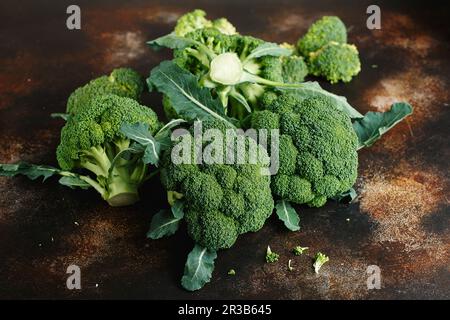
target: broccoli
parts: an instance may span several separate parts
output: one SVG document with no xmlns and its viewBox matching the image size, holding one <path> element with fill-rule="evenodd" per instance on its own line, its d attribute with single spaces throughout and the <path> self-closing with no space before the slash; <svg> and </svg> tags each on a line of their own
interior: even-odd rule
<svg viewBox="0 0 450 320">
<path fill-rule="evenodd" d="M 118 96 L 131 98 L 136 100 L 138 100 L 144 89 L 144 82 L 142 77 L 134 70 L 127 68 L 120 68 L 112 71 L 109 77 L 105 75 L 92 80 L 85 85 L 75 90 L 69 97 L 67 103 L 66 112 L 70 114 L 77 114 L 86 106 L 90 104 L 91 99 L 99 95 L 110 94 L 114 94 Z"/>
<path fill-rule="evenodd" d="M 302 253 L 310 248 L 306 247 L 297 246 L 295 247 L 294 247 L 293 251 L 294 255 L 298 256 L 304 254 Z"/>
<path fill-rule="evenodd" d="M 235 242 L 239 235 L 248 232 L 254 232 L 260 229 L 273 210 L 274 204 L 270 188 L 270 176 L 262 175 L 260 169 L 269 165 L 266 151 L 259 146 L 261 156 L 255 164 L 248 163 L 244 164 L 196 164 L 194 154 L 191 163 L 174 164 L 171 158 L 172 148 L 163 153 L 161 164 L 161 182 L 168 192 L 168 198 L 173 198 L 173 192 L 182 197 L 184 205 L 184 217 L 187 224 L 188 232 L 196 243 L 211 250 L 230 248 Z M 224 134 L 227 129 L 236 129 L 227 126 L 224 121 L 209 119 L 202 122 L 203 129 L 215 128 Z M 256 147 L 256 142 L 246 136 L 245 141 L 246 147 L 245 151 L 248 156 L 252 142 Z"/>
<path fill-rule="evenodd" d="M 307 204 L 313 207 L 319 207 L 324 205 L 327 199 L 346 191 L 355 183 L 357 175 L 358 159 L 357 151 L 358 145 L 358 140 L 349 117 L 324 96 L 303 99 L 298 95 L 292 92 L 280 94 L 277 98 L 272 97 L 267 110 L 254 112 L 251 117 L 251 127 L 255 129 L 280 128 L 279 151 L 279 169 L 276 175 L 272 176 L 271 184 L 273 193 L 282 199 L 299 204 Z"/>
<path fill-rule="evenodd" d="M 302 57 L 289 56 L 293 51 L 250 36 L 234 35 L 226 35 L 212 28 L 203 28 L 190 33 L 184 36 L 192 40 L 192 45 L 182 49 L 175 49 L 174 54 L 175 62 L 182 68 L 189 71 L 198 77 L 200 85 L 211 89 L 214 96 L 219 98 L 229 115 L 241 119 L 253 109 L 258 109 L 258 100 L 266 90 L 276 87 L 296 88 L 302 82 L 307 73 L 307 67 Z M 277 52 L 265 56 L 265 51 Z M 265 50 L 260 49 L 265 45 Z"/>
<path fill-rule="evenodd" d="M 347 32 L 346 28 L 344 24 L 338 17 L 334 16 L 325 16 L 313 23 L 304 36 L 298 41 L 297 46 L 299 51 L 303 56 L 308 57 L 310 53 L 318 50 L 332 41 L 340 43 L 347 43 Z"/>
<path fill-rule="evenodd" d="M 283 82 L 288 83 L 299 83 L 303 82 L 305 78 L 308 74 L 308 68 L 305 62 L 303 57 L 299 56 L 290 56 L 286 57 L 281 57 L 282 63 L 282 78 Z"/>
<path fill-rule="evenodd" d="M 61 142 L 57 149 L 57 159 L 61 169 L 69 171 L 83 169 L 96 178 L 90 180 L 91 186 L 95 188 L 110 205 L 117 206 L 132 204 L 138 200 L 138 188 L 146 177 L 147 168 L 141 159 L 140 155 L 131 155 L 126 158 L 121 157 L 121 152 L 127 149 L 130 145 L 130 141 L 119 131 L 124 123 L 134 124 L 139 122 L 147 124 L 151 133 L 155 132 L 160 126 L 157 116 L 151 109 L 141 105 L 131 98 L 120 97 L 116 95 L 94 96 L 90 101 L 80 112 L 69 118 L 61 133 Z"/>
<path fill-rule="evenodd" d="M 316 76 L 323 76 L 332 83 L 336 83 L 340 80 L 347 82 L 351 81 L 352 77 L 359 73 L 361 69 L 361 66 L 358 53 L 356 46 L 334 42 L 331 42 L 315 52 L 310 53 L 309 58 L 309 67 L 310 73 Z"/>
<path fill-rule="evenodd" d="M 237 34 L 235 27 L 225 18 L 221 18 L 213 21 L 206 19 L 206 14 L 203 10 L 197 9 L 187 13 L 180 17 L 177 21 L 174 31 L 175 34 L 182 37 L 191 32 L 199 29 L 208 28 L 213 28 L 225 34 Z"/>
<path fill-rule="evenodd" d="M 324 254 L 320 252 L 318 252 L 315 256 L 313 266 L 316 274 L 320 273 L 319 272 L 319 271 L 324 264 L 329 261 L 329 257 Z"/>
<path fill-rule="evenodd" d="M 278 261 L 279 259 L 279 254 L 276 253 L 271 250 L 270 246 L 268 246 L 266 252 L 266 256 L 265 258 L 267 263 L 273 263 Z"/>
</svg>

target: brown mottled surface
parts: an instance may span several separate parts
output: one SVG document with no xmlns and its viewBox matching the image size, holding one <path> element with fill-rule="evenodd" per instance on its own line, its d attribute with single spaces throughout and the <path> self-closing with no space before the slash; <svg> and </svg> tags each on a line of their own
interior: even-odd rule
<svg viewBox="0 0 450 320">
<path fill-rule="evenodd" d="M 160 61 L 169 56 L 169 52 L 155 53 L 148 49 L 144 42 L 170 31 L 178 15 L 187 10 L 199 7 L 206 9 L 212 17 L 227 16 L 242 33 L 255 35 L 271 41 L 296 41 L 312 21 L 326 14 L 338 14 L 350 28 L 349 41 L 359 46 L 363 66 L 362 72 L 350 84 L 324 85 L 333 92 L 344 95 L 362 112 L 385 109 L 395 100 L 406 100 L 415 107 L 414 115 L 387 134 L 373 148 L 360 151 L 360 176 L 357 183 L 358 201 L 348 206 L 331 203 L 320 209 L 300 208 L 302 231 L 291 234 L 273 217 L 259 233 L 243 235 L 233 248 L 219 253 L 213 279 L 203 290 L 191 294 L 182 290 L 179 284 L 186 255 L 192 246 L 183 229 L 171 238 L 155 241 L 146 240 L 145 236 L 151 217 L 164 203 L 163 191 L 155 179 L 142 189 L 143 202 L 133 207 L 118 209 L 108 207 L 95 193 L 66 189 L 53 180 L 45 184 L 20 178 L 12 179 L 0 178 L 0 298 L 213 298 L 337 299 L 416 298 L 433 299 L 450 298 L 449 128 L 450 40 L 449 8 L 438 2 L 408 2 L 393 4 L 389 1 L 378 2 L 382 9 L 382 30 L 370 31 L 365 26 L 367 3 L 343 1 L 182 1 L 108 1 L 78 1 L 82 9 L 82 31 L 68 31 L 65 27 L 67 1 L 30 1 L 1 1 L 0 10 L 0 162 L 12 162 L 22 159 L 33 162 L 55 164 L 54 150 L 58 143 L 62 121 L 49 119 L 49 112 L 63 112 L 66 99 L 72 90 L 93 77 L 105 73 L 118 66 L 132 66 L 145 74 Z M 66 269 L 69 264 L 78 264 L 82 271 L 82 291 L 70 291 L 65 288 Z M 373 264 L 379 265 L 382 273 L 382 290 L 366 290 L 366 267 Z M 326 253 L 331 258 L 317 277 L 311 269 L 312 255 L 318 251 Z M 264 264 L 263 259 L 265 248 L 268 244 L 282 256 L 278 264 Z M 295 257 L 288 251 L 297 244 L 311 247 L 307 255 Z M 143 100 L 160 111 L 160 101 L 157 95 L 147 95 Z M 293 260 L 294 272 L 286 271 L 288 258 Z M 238 273 L 234 277 L 226 276 L 231 267 Z"/>
</svg>

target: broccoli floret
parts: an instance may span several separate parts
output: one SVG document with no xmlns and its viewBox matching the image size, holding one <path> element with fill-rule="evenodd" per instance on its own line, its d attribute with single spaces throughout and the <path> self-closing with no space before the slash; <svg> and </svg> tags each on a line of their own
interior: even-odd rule
<svg viewBox="0 0 450 320">
<path fill-rule="evenodd" d="M 177 21 L 174 31 L 176 35 L 183 37 L 189 33 L 196 30 L 206 28 L 213 28 L 225 34 L 236 34 L 236 28 L 225 18 L 220 18 L 213 21 L 206 19 L 206 12 L 197 8 L 196 10 L 187 13 L 180 17 Z"/>
<path fill-rule="evenodd" d="M 254 232 L 260 229 L 273 210 L 274 204 L 270 188 L 270 177 L 262 174 L 260 170 L 268 165 L 266 151 L 259 147 L 262 155 L 255 164 L 197 164 L 192 162 L 187 164 L 174 164 L 171 157 L 172 149 L 167 150 L 163 155 L 161 163 L 161 182 L 169 193 L 174 191 L 183 195 L 185 217 L 189 234 L 199 245 L 215 250 L 232 247 L 239 235 L 248 232 Z M 232 129 L 219 120 L 204 120 L 202 124 L 203 130 L 212 129 L 217 129 L 224 134 L 226 129 Z M 248 155 L 250 144 L 257 142 L 249 138 L 245 138 L 245 151 Z M 197 158 L 191 154 L 191 160 Z M 190 131 L 192 136 L 192 127 Z"/>
<path fill-rule="evenodd" d="M 324 77 L 332 83 L 335 83 L 339 81 L 347 82 L 351 81 L 352 77 L 356 75 L 360 72 L 361 68 L 358 51 L 355 45 L 343 44 L 335 42 L 331 42 L 315 52 L 309 54 L 309 66 L 311 74 Z"/>
<path fill-rule="evenodd" d="M 313 266 L 316 274 L 320 273 L 319 272 L 319 271 L 324 264 L 329 261 L 329 257 L 324 254 L 320 252 L 318 252 L 315 256 Z"/>
<path fill-rule="evenodd" d="M 279 259 L 279 254 L 276 253 L 271 250 L 270 246 L 268 246 L 266 252 L 266 256 L 265 258 L 267 263 L 273 263 L 278 261 Z"/>
<path fill-rule="evenodd" d="M 212 27 L 220 31 L 221 33 L 229 35 L 237 34 L 237 31 L 235 27 L 225 18 L 220 18 L 215 20 L 214 19 Z"/>
<path fill-rule="evenodd" d="M 271 102 L 267 110 L 254 112 L 251 121 L 252 127 L 256 129 L 271 129 L 279 125 L 280 132 L 279 147 L 279 169 L 276 175 L 272 177 L 272 190 L 274 194 L 285 200 L 300 204 L 306 203 L 310 206 L 319 207 L 324 205 L 327 198 L 331 198 L 349 189 L 356 182 L 358 161 L 357 151 L 358 141 L 349 117 L 335 106 L 326 98 L 318 97 L 303 99 L 291 92 L 282 94 Z"/>
<path fill-rule="evenodd" d="M 151 109 L 141 105 L 133 99 L 111 95 L 94 96 L 86 106 L 78 113 L 71 117 L 61 131 L 61 142 L 57 149 L 57 159 L 60 166 L 63 170 L 77 171 L 77 169 L 86 171 L 94 177 L 92 185 L 111 206 L 118 206 L 132 204 L 138 200 L 138 188 L 145 179 L 147 170 L 146 166 L 138 154 L 125 159 L 117 155 L 130 146 L 130 141 L 120 131 L 122 124 L 128 124 L 143 123 L 148 125 L 152 135 L 160 126 L 157 116 Z"/>
<path fill-rule="evenodd" d="M 92 80 L 85 85 L 75 90 L 68 98 L 66 110 L 68 114 L 78 114 L 84 107 L 89 105 L 91 100 L 96 96 L 108 94 L 114 94 L 118 96 L 131 98 L 137 100 L 138 100 L 144 89 L 144 79 L 135 71 L 128 68 L 120 68 L 112 71 L 109 76 L 102 76 Z"/>
<path fill-rule="evenodd" d="M 259 55 L 261 54 L 251 55 L 254 50 L 262 45 L 268 45 L 264 41 L 250 36 L 234 35 L 226 35 L 212 28 L 203 28 L 184 35 L 194 41 L 192 46 L 174 51 L 175 62 L 181 67 L 196 75 L 199 79 L 199 84 L 212 90 L 213 97 L 219 97 L 228 114 L 241 120 L 247 115 L 249 110 L 258 110 L 260 106 L 260 99 L 264 93 L 278 87 L 298 87 L 303 80 L 307 73 L 307 67 L 302 57 L 289 56 L 292 50 L 285 49 L 281 56 Z"/>
<path fill-rule="evenodd" d="M 346 28 L 344 24 L 338 17 L 334 16 L 325 16 L 313 23 L 304 36 L 298 41 L 297 46 L 299 51 L 303 56 L 308 57 L 309 53 L 313 52 L 318 50 L 332 41 L 340 43 L 347 43 L 347 32 Z"/>
<path fill-rule="evenodd" d="M 294 247 L 292 251 L 293 251 L 294 255 L 298 256 L 303 254 L 303 252 L 309 249 L 309 247 L 305 247 L 297 246 L 295 247 Z"/>
<path fill-rule="evenodd" d="M 282 65 L 282 81 L 286 83 L 299 83 L 303 82 L 305 78 L 308 74 L 308 68 L 305 62 L 303 57 L 299 56 L 288 56 L 286 57 L 281 57 Z"/>
</svg>

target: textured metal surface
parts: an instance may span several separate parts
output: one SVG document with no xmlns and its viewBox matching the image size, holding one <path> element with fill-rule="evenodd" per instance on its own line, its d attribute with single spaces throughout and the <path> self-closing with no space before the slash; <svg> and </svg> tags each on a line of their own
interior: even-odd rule
<svg viewBox="0 0 450 320">
<path fill-rule="evenodd" d="M 350 84 L 324 85 L 332 91 L 344 95 L 362 112 L 385 109 L 395 100 L 409 101 L 415 108 L 415 114 L 390 132 L 372 148 L 361 152 L 358 185 L 359 200 L 349 206 L 331 203 L 320 209 L 300 208 L 302 230 L 291 234 L 273 217 L 259 233 L 242 235 L 233 248 L 219 253 L 212 282 L 196 293 L 184 292 L 179 284 L 186 256 L 192 246 L 183 229 L 171 238 L 155 241 L 146 240 L 145 236 L 152 214 L 164 205 L 163 191 L 155 179 L 142 188 L 142 202 L 131 208 L 110 208 L 93 192 L 74 191 L 60 186 L 53 180 L 43 184 L 20 178 L 12 179 L 0 178 L 0 298 L 263 298 L 285 299 L 332 298 L 450 298 L 450 248 L 449 173 L 450 83 L 449 8 L 437 1 L 434 5 L 409 2 L 403 4 L 382 2 L 382 30 L 370 31 L 365 26 L 367 2 L 301 1 L 182 1 L 78 1 L 82 10 L 82 31 L 68 31 L 65 27 L 66 1 L 1 1 L 0 13 L 0 162 L 12 162 L 22 159 L 32 162 L 55 164 L 54 152 L 63 122 L 49 118 L 50 112 L 63 112 L 66 99 L 72 90 L 93 77 L 105 73 L 118 66 L 132 66 L 145 74 L 161 60 L 169 56 L 169 52 L 156 53 L 146 48 L 145 41 L 169 32 L 180 13 L 198 7 L 206 9 L 211 17 L 227 16 L 242 33 L 255 35 L 271 41 L 296 41 L 312 21 L 326 14 L 337 14 L 350 28 L 349 40 L 359 47 L 363 66 L 362 72 Z M 66 269 L 69 264 L 78 264 L 82 271 L 82 290 L 68 291 L 65 286 Z M 382 273 L 382 290 L 366 290 L 366 267 L 372 264 L 379 265 Z M 312 254 L 318 251 L 326 253 L 331 258 L 318 277 L 311 270 Z M 265 264 L 263 258 L 267 244 L 282 256 L 278 264 Z M 309 256 L 293 257 L 289 251 L 298 244 L 311 247 Z M 147 95 L 143 101 L 161 111 L 159 97 Z M 287 272 L 287 259 L 293 259 L 294 272 Z M 238 273 L 234 277 L 226 276 L 231 267 Z"/>
</svg>

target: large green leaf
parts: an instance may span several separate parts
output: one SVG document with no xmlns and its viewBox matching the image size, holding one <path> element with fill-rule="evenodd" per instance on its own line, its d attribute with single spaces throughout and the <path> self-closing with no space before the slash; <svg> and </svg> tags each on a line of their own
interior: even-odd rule
<svg viewBox="0 0 450 320">
<path fill-rule="evenodd" d="M 305 82 L 300 84 L 297 88 L 293 89 L 289 92 L 295 93 L 294 94 L 303 99 L 314 97 L 325 97 L 332 100 L 335 106 L 344 112 L 352 118 L 362 118 L 363 116 L 355 109 L 350 105 L 345 97 L 336 95 L 325 90 L 321 88 L 321 86 L 316 82 Z M 285 90 L 291 90 L 290 88 Z"/>
<path fill-rule="evenodd" d="M 181 284 L 186 290 L 193 291 L 200 289 L 207 283 L 210 281 L 214 267 L 214 260 L 216 259 L 217 255 L 216 251 L 211 250 L 202 247 L 196 244 L 193 250 L 189 254 L 186 262 L 184 270 L 184 274 L 181 280 Z"/>
<path fill-rule="evenodd" d="M 128 138 L 136 142 L 144 147 L 143 153 L 144 152 L 142 160 L 147 164 L 151 164 L 157 166 L 160 159 L 160 155 L 162 150 L 160 142 L 155 139 L 150 132 L 148 124 L 142 123 L 137 123 L 135 124 L 123 124 L 121 127 L 121 132 Z"/>
<path fill-rule="evenodd" d="M 275 207 L 276 209 L 276 213 L 280 220 L 282 220 L 287 228 L 292 231 L 298 231 L 300 228 L 299 224 L 300 220 L 298 215 L 295 210 L 290 204 L 288 201 L 282 200 L 278 200 Z"/>
<path fill-rule="evenodd" d="M 184 119 L 189 121 L 200 120 L 204 120 L 210 118 L 216 118 L 233 126 L 232 120 L 227 117 L 221 102 L 217 99 L 213 99 L 208 88 L 200 88 L 196 77 L 189 72 L 181 68 L 172 61 L 163 61 L 160 65 L 154 68 L 151 72 L 150 76 L 147 80 L 150 88 L 154 87 L 160 92 L 168 96 L 176 112 Z"/>
<path fill-rule="evenodd" d="M 358 137 L 359 143 L 359 149 L 373 145 L 379 138 L 406 117 L 412 114 L 413 110 L 412 106 L 410 104 L 403 102 L 399 102 L 392 105 L 389 111 L 383 112 L 367 112 L 364 118 L 356 120 L 353 124 L 353 127 Z"/>
<path fill-rule="evenodd" d="M 166 210 L 161 210 L 153 216 L 150 227 L 150 229 L 147 233 L 147 237 L 153 239 L 157 239 L 161 238 L 165 236 L 169 236 L 173 234 L 178 230 L 181 219 L 174 216 L 170 211 Z"/>
</svg>

